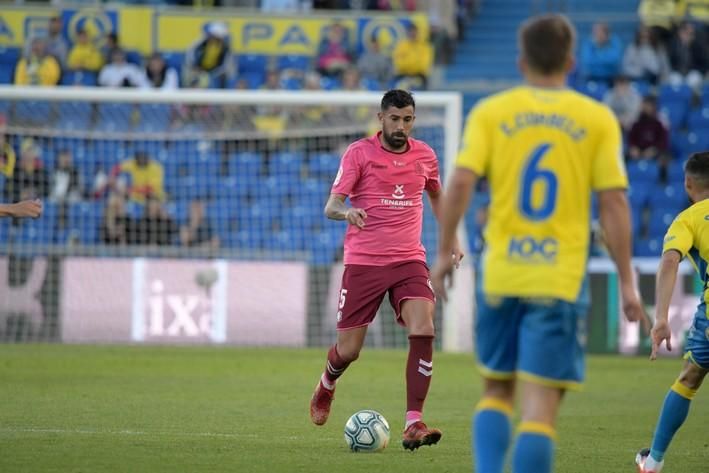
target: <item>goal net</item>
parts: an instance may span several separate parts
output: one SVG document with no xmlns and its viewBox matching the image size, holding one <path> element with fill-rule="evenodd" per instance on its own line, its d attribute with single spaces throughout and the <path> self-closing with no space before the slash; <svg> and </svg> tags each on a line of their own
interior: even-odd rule
<svg viewBox="0 0 709 473">
<path fill-rule="evenodd" d="M 131 343 L 216 343 L 258 345 L 319 346 L 333 342 L 345 223 L 325 219 L 323 209 L 344 148 L 351 142 L 376 131 L 380 93 L 364 92 L 208 91 L 153 92 L 75 88 L 48 89 L 0 87 L 0 114 L 3 118 L 0 185 L 5 202 L 38 197 L 44 201 L 44 213 L 38 220 L 0 220 L 0 335 L 4 341 L 41 341 Z M 444 174 L 457 150 L 462 114 L 459 94 L 422 92 L 415 95 L 417 102 L 415 136 L 428 142 L 438 154 Z M 454 311 L 469 312 L 469 306 L 436 309 L 443 346 L 455 350 L 471 331 Z M 395 326 L 386 303 L 372 330 L 369 343 L 386 347 L 403 346 L 407 338 Z M 422 238 L 431 259 L 435 257 L 437 225 L 427 204 Z M 460 301 L 471 298 L 469 283 Z"/>
</svg>

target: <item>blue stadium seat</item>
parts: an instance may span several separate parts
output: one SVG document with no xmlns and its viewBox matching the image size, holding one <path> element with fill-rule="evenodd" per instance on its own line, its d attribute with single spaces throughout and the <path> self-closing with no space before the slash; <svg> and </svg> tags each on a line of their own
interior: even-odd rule
<svg viewBox="0 0 709 473">
<path fill-rule="evenodd" d="M 265 82 L 265 73 L 261 72 L 243 72 L 245 73 L 240 73 L 238 77 L 235 82 L 241 80 L 245 81 L 249 90 L 255 90 L 261 88 Z"/>
<path fill-rule="evenodd" d="M 310 238 L 306 238 L 305 246 L 311 253 L 311 263 L 316 266 L 329 265 L 334 262 L 342 244 L 342 233 L 334 229 L 326 229 L 321 231 L 313 233 Z"/>
<path fill-rule="evenodd" d="M 183 224 L 187 222 L 189 215 L 190 202 L 184 201 L 170 201 L 165 204 L 165 209 L 174 222 L 178 224 Z"/>
<path fill-rule="evenodd" d="M 684 160 L 675 159 L 671 161 L 668 165 L 667 170 L 667 179 L 670 184 L 682 184 L 684 181 L 684 165 L 686 161 Z"/>
<path fill-rule="evenodd" d="M 69 227 L 76 232 L 82 244 L 90 245 L 95 244 L 98 240 L 98 231 L 101 224 L 101 220 L 103 216 L 104 202 L 82 202 L 69 205 Z"/>
<path fill-rule="evenodd" d="M 576 87 L 576 90 L 581 93 L 597 100 L 602 100 L 604 96 L 608 89 L 608 86 L 604 83 L 592 81 L 587 82 L 583 83 Z"/>
<path fill-rule="evenodd" d="M 652 160 L 638 160 L 636 161 L 631 161 L 627 163 L 627 168 L 628 178 L 631 184 L 635 184 L 636 183 L 642 185 L 653 184 L 657 182 L 659 177 L 659 167 L 656 161 Z"/>
<path fill-rule="evenodd" d="M 277 152 L 272 155 L 269 161 L 269 173 L 271 176 L 284 175 L 282 174 L 300 176 L 301 171 L 304 161 L 304 157 L 302 153 L 296 152 Z"/>
<path fill-rule="evenodd" d="M 661 208 L 656 210 L 654 209 L 649 214 L 647 231 L 649 238 L 657 238 L 662 239 L 677 213 L 668 212 Z"/>
<path fill-rule="evenodd" d="M 2 64 L 0 64 L 0 84 L 14 84 L 14 66 Z"/>
<path fill-rule="evenodd" d="M 86 102 L 60 102 L 58 106 L 58 119 L 57 127 L 62 130 L 89 130 L 91 122 L 92 105 Z"/>
<path fill-rule="evenodd" d="M 296 55 L 285 55 L 279 57 L 277 61 L 277 66 L 278 70 L 295 70 L 304 72 L 310 69 L 312 58 L 308 56 Z"/>
<path fill-rule="evenodd" d="M 303 89 L 303 82 L 300 78 L 296 77 L 286 77 L 281 80 L 281 88 L 285 90 L 298 91 Z"/>
<path fill-rule="evenodd" d="M 340 165 L 340 158 L 337 154 L 331 153 L 319 153 L 310 156 L 308 164 L 308 171 L 310 176 L 332 180 L 336 175 Z"/>
<path fill-rule="evenodd" d="M 135 108 L 132 104 L 118 103 L 102 103 L 98 105 L 98 121 L 95 127 L 97 131 L 116 132 L 126 131 L 130 130 L 133 124 L 133 115 Z"/>
<path fill-rule="evenodd" d="M 704 107 L 699 109 L 693 110 L 689 113 L 687 123 L 689 131 L 699 134 L 705 133 L 703 134 L 709 133 L 709 107 Z"/>
<path fill-rule="evenodd" d="M 169 105 L 161 104 L 141 104 L 139 107 L 140 119 L 140 123 L 138 127 L 138 131 L 149 132 L 165 132 L 170 128 L 171 118 L 171 108 Z"/>
<path fill-rule="evenodd" d="M 653 210 L 665 209 L 664 211 L 671 213 L 675 213 L 687 207 L 689 203 L 683 184 L 677 183 L 659 187 L 659 186 L 652 190 L 649 197 L 649 207 Z"/>
<path fill-rule="evenodd" d="M 249 180 L 253 179 L 257 179 L 261 176 L 263 164 L 263 158 L 261 154 L 256 152 L 238 152 L 231 155 L 230 154 L 228 166 L 230 176 L 240 177 L 244 177 Z"/>
<path fill-rule="evenodd" d="M 250 54 L 243 54 L 238 57 L 238 74 L 253 73 L 259 73 L 265 76 L 268 64 L 268 57 L 264 55 Z"/>
<path fill-rule="evenodd" d="M 660 104 L 673 103 L 681 103 L 688 107 L 692 97 L 692 91 L 690 87 L 684 84 L 678 85 L 664 84 L 659 87 L 658 101 Z"/>
<path fill-rule="evenodd" d="M 37 101 L 30 101 L 17 101 L 15 105 L 15 119 L 20 122 L 40 122 L 46 125 L 47 120 L 52 114 L 52 106 L 49 102 Z"/>
<path fill-rule="evenodd" d="M 260 200 L 253 203 L 246 208 L 244 212 L 236 216 L 239 222 L 240 228 L 252 228 L 264 230 L 270 230 L 280 217 L 282 205 L 276 201 L 272 200 Z"/>
<path fill-rule="evenodd" d="M 98 73 L 87 71 L 77 71 L 67 70 L 62 73 L 60 85 L 67 86 L 98 86 Z"/>
<path fill-rule="evenodd" d="M 646 239 L 639 239 L 634 242 L 634 255 L 641 257 L 651 257 L 660 258 L 662 251 L 662 238 L 648 238 Z"/>
<path fill-rule="evenodd" d="M 670 129 L 674 131 L 681 130 L 685 127 L 689 108 L 688 104 L 677 102 L 669 102 L 665 103 L 660 103 L 659 113 L 665 116 L 670 125 Z"/>
<path fill-rule="evenodd" d="M 378 80 L 370 78 L 363 78 L 361 82 L 362 86 L 367 90 L 370 91 L 379 91 L 382 89 L 382 85 Z"/>
<path fill-rule="evenodd" d="M 636 90 L 641 97 L 644 97 L 650 94 L 652 87 L 650 83 L 646 81 L 639 80 L 632 82 L 631 86 Z"/>
<path fill-rule="evenodd" d="M 14 81 L 14 73 L 15 67 L 21 56 L 21 52 L 20 48 L 12 47 L 0 46 L 0 84 L 12 84 Z"/>
<path fill-rule="evenodd" d="M 224 199 L 221 195 L 219 199 L 211 201 L 207 206 L 206 213 L 213 229 L 221 240 L 227 241 L 230 231 L 239 229 L 231 229 L 232 217 L 238 215 L 245 210 L 245 206 L 241 205 L 239 200 L 231 199 Z"/>
<path fill-rule="evenodd" d="M 261 229 L 253 228 L 242 228 L 235 232 L 231 232 L 222 240 L 226 242 L 226 246 L 238 250 L 253 250 L 262 248 L 264 233 Z"/>
<path fill-rule="evenodd" d="M 143 61 L 143 57 L 141 53 L 139 51 L 133 50 L 127 50 L 126 53 L 126 61 L 133 64 L 140 66 L 142 66 Z"/>
<path fill-rule="evenodd" d="M 251 186 L 245 185 L 235 177 L 231 176 L 219 178 L 218 185 L 217 198 L 229 200 L 243 198 L 247 196 Z"/>
<path fill-rule="evenodd" d="M 182 70 L 185 58 L 185 52 L 163 52 L 162 55 L 165 62 L 167 66 L 175 69 L 179 74 Z"/>
<path fill-rule="evenodd" d="M 264 234 L 263 243 L 263 247 L 272 251 L 276 250 L 288 252 L 303 251 L 305 247 L 305 243 L 306 239 L 301 231 L 293 231 L 289 229 L 282 229 L 272 232 L 267 232 Z M 274 254 L 270 254 L 271 257 Z"/>
<path fill-rule="evenodd" d="M 281 219 L 281 224 L 282 228 L 289 229 L 294 231 L 298 229 L 305 231 L 309 231 L 313 227 L 323 218 L 323 206 L 308 205 L 299 201 L 294 206 L 284 209 Z"/>
<path fill-rule="evenodd" d="M 698 133 L 691 132 L 687 133 L 673 134 L 672 142 L 672 146 L 675 157 L 683 161 L 687 159 L 689 155 L 696 152 L 705 151 L 709 145 L 709 136 L 704 133 Z"/>
<path fill-rule="evenodd" d="M 631 205 L 634 208 L 642 209 L 648 203 L 651 190 L 654 186 L 645 182 L 641 181 L 630 185 L 628 192 L 628 198 Z"/>
<path fill-rule="evenodd" d="M 334 78 L 326 76 L 322 76 L 320 80 L 320 87 L 324 90 L 328 91 L 335 90 L 341 88 L 341 82 Z"/>
</svg>

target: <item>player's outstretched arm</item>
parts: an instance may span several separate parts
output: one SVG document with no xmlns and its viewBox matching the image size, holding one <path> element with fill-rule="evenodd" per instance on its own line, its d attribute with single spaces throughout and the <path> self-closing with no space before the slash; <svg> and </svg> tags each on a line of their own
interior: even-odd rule
<svg viewBox="0 0 709 473">
<path fill-rule="evenodd" d="M 327 217 L 334 220 L 347 220 L 349 224 L 354 225 L 361 229 L 364 228 L 367 215 L 364 209 L 349 207 L 345 204 L 346 195 L 340 194 L 331 194 L 326 204 L 324 211 Z"/>
<path fill-rule="evenodd" d="M 668 350 L 671 350 L 671 333 L 669 325 L 669 308 L 673 290 L 676 282 L 677 273 L 681 257 L 680 253 L 675 250 L 667 250 L 662 256 L 656 279 L 656 309 L 655 322 L 651 332 L 652 345 L 651 360 L 656 360 L 657 352 L 664 340 Z"/>
<path fill-rule="evenodd" d="M 454 171 L 451 179 L 445 190 L 439 210 L 439 246 L 437 260 L 431 272 L 431 280 L 435 293 L 444 300 L 447 300 L 446 287 L 450 287 L 452 280 L 452 274 L 454 266 L 454 260 L 450 257 L 454 248 L 457 227 L 467 208 L 470 203 L 470 197 L 479 177 L 470 169 L 458 167 Z"/>
<path fill-rule="evenodd" d="M 632 252 L 632 235 L 629 205 L 624 189 L 611 189 L 598 192 L 599 201 L 600 221 L 603 232 L 603 237 L 609 252 L 617 268 L 620 283 L 623 308 L 624 313 L 628 321 L 641 321 L 646 334 L 649 328 L 649 322 L 638 294 L 633 277 L 633 272 L 631 260 Z"/>
<path fill-rule="evenodd" d="M 27 217 L 36 218 L 40 216 L 42 211 L 42 202 L 38 199 L 33 200 L 27 200 L 11 204 L 0 204 L 0 217 L 8 217 L 23 218 Z"/>
</svg>

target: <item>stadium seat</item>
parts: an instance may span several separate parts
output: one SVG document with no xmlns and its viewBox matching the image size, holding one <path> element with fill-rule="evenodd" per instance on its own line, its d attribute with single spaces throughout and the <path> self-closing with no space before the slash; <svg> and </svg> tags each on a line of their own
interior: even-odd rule
<svg viewBox="0 0 709 473">
<path fill-rule="evenodd" d="M 36 123 L 46 125 L 48 120 L 51 120 L 53 107 L 49 102 L 26 100 L 16 102 L 15 107 L 15 120 L 23 124 Z"/>
<path fill-rule="evenodd" d="M 320 86 L 322 89 L 327 91 L 340 89 L 342 85 L 340 81 L 336 79 L 331 77 L 323 76 L 320 80 Z"/>
<path fill-rule="evenodd" d="M 709 136 L 705 133 L 698 133 L 690 132 L 688 133 L 673 134 L 672 146 L 675 157 L 683 161 L 687 159 L 689 155 L 696 152 L 705 151 L 709 145 Z"/>
<path fill-rule="evenodd" d="M 628 190 L 628 198 L 631 205 L 634 208 L 642 209 L 648 203 L 651 190 L 654 186 L 650 183 L 639 181 L 641 182 L 631 183 L 631 184 Z"/>
<path fill-rule="evenodd" d="M 665 103 L 660 103 L 658 112 L 666 118 L 672 131 L 681 130 L 685 128 L 689 106 L 686 104 L 678 102 L 669 102 Z"/>
<path fill-rule="evenodd" d="M 164 207 L 169 216 L 173 219 L 174 222 L 178 224 L 182 224 L 186 223 L 189 217 L 190 202 L 184 201 L 171 201 L 166 203 Z"/>
<path fill-rule="evenodd" d="M 238 250 L 245 250 L 251 256 L 251 250 L 261 249 L 264 234 L 262 230 L 251 228 L 242 228 L 234 232 L 230 232 L 222 241 L 226 242 L 226 246 Z"/>
<path fill-rule="evenodd" d="M 342 233 L 332 229 L 327 229 L 313 233 L 311 238 L 306 239 L 305 246 L 311 253 L 310 263 L 317 266 L 325 265 L 329 265 L 334 262 L 342 244 Z"/>
<path fill-rule="evenodd" d="M 649 238 L 657 238 L 662 239 L 677 213 L 668 212 L 661 208 L 656 210 L 651 211 L 649 215 L 647 233 Z"/>
<path fill-rule="evenodd" d="M 690 111 L 687 122 L 688 127 L 688 131 L 699 134 L 704 134 L 709 133 L 709 107 L 705 107 Z"/>
<path fill-rule="evenodd" d="M 250 187 L 246 185 L 241 185 L 240 181 L 235 177 L 231 176 L 220 177 L 217 186 L 218 190 L 217 192 L 218 198 L 228 200 L 245 198 L 248 195 Z"/>
<path fill-rule="evenodd" d="M 335 175 L 336 175 L 340 165 L 340 158 L 337 154 L 331 153 L 319 153 L 310 156 L 308 163 L 308 172 L 311 177 L 329 179 L 334 179 Z"/>
<path fill-rule="evenodd" d="M 62 130 L 68 130 L 72 131 L 77 130 L 87 130 L 90 128 L 92 111 L 92 105 L 86 102 L 60 102 L 58 106 L 58 119 L 57 127 Z"/>
<path fill-rule="evenodd" d="M 164 104 L 142 104 L 139 106 L 140 120 L 139 131 L 150 132 L 164 132 L 169 129 L 171 121 L 171 106 Z"/>
<path fill-rule="evenodd" d="M 379 91 L 383 88 L 381 84 L 378 80 L 370 78 L 363 78 L 361 82 L 362 85 L 366 90 L 371 91 Z"/>
<path fill-rule="evenodd" d="M 238 152 L 230 155 L 228 166 L 230 176 L 251 180 L 260 178 L 263 166 L 263 158 L 261 154 L 256 152 Z"/>
<path fill-rule="evenodd" d="M 285 55 L 279 57 L 277 61 L 277 68 L 281 71 L 294 70 L 298 71 L 305 72 L 310 69 L 312 58 L 308 56 L 296 55 Z"/>
<path fill-rule="evenodd" d="M 303 89 L 303 83 L 301 79 L 297 77 L 287 77 L 281 80 L 281 88 L 285 90 L 296 91 Z"/>
<path fill-rule="evenodd" d="M 294 231 L 290 229 L 282 229 L 272 232 L 265 232 L 263 239 L 263 247 L 271 251 L 290 252 L 303 251 L 305 247 L 305 238 L 302 232 Z M 272 254 L 270 255 L 277 256 L 277 254 L 270 253 Z"/>
<path fill-rule="evenodd" d="M 656 183 L 659 178 L 659 167 L 657 162 L 653 160 L 639 160 L 635 161 L 631 161 L 627 163 L 627 168 L 628 178 L 631 184 L 647 185 Z"/>
<path fill-rule="evenodd" d="M 250 73 L 258 73 L 265 77 L 268 64 L 268 57 L 264 55 L 250 54 L 244 54 L 238 56 L 238 71 L 239 75 Z"/>
<path fill-rule="evenodd" d="M 235 83 L 241 80 L 245 81 L 248 89 L 255 90 L 261 88 L 265 81 L 265 73 L 259 72 L 243 72 L 245 73 L 240 73 L 238 77 L 235 81 Z"/>
<path fill-rule="evenodd" d="M 134 65 L 142 66 L 143 62 L 143 56 L 139 51 L 133 50 L 127 50 L 126 53 L 126 61 L 129 63 L 136 64 Z"/>
<path fill-rule="evenodd" d="M 670 213 L 675 213 L 687 207 L 689 203 L 683 184 L 678 183 L 664 186 L 658 186 L 650 192 L 649 199 L 649 207 L 654 210 L 663 209 Z"/>
<path fill-rule="evenodd" d="M 98 121 L 95 127 L 96 131 L 115 132 L 120 132 L 129 131 L 133 124 L 135 107 L 131 104 L 119 103 L 102 103 L 98 105 Z"/>
<path fill-rule="evenodd" d="M 98 77 L 97 73 L 88 71 L 75 71 L 67 70 L 62 73 L 60 85 L 67 86 L 98 86 Z"/>
<path fill-rule="evenodd" d="M 645 238 L 634 241 L 634 255 L 641 257 L 651 257 L 660 258 L 662 251 L 662 238 Z"/>
<path fill-rule="evenodd" d="M 278 152 L 271 155 L 269 162 L 269 174 L 272 176 L 276 176 L 285 174 L 290 175 L 300 176 L 301 170 L 304 163 L 304 157 L 302 153 L 296 152 Z"/>
<path fill-rule="evenodd" d="M 667 170 L 667 177 L 668 183 L 673 184 L 683 184 L 684 180 L 684 165 L 686 161 L 684 160 L 675 159 L 671 161 L 668 165 Z"/>
<path fill-rule="evenodd" d="M 600 82 L 589 81 L 584 83 L 583 83 L 576 87 L 576 90 L 581 93 L 597 100 L 602 100 L 604 96 L 608 89 L 607 85 Z"/>
<path fill-rule="evenodd" d="M 692 96 L 692 91 L 690 87 L 684 84 L 677 85 L 669 84 L 664 84 L 660 86 L 658 96 L 658 102 L 662 104 L 671 103 L 680 103 L 689 106 Z"/>
</svg>

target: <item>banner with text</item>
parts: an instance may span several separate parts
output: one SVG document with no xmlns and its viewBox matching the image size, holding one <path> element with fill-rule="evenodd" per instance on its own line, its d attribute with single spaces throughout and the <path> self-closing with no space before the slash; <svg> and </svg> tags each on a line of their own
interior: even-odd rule
<svg viewBox="0 0 709 473">
<path fill-rule="evenodd" d="M 61 340 L 65 342 L 146 343 L 268 345 L 304 346 L 306 342 L 307 265 L 300 263 L 282 263 L 147 259 L 108 259 L 68 258 L 63 262 L 61 305 Z"/>
</svg>

